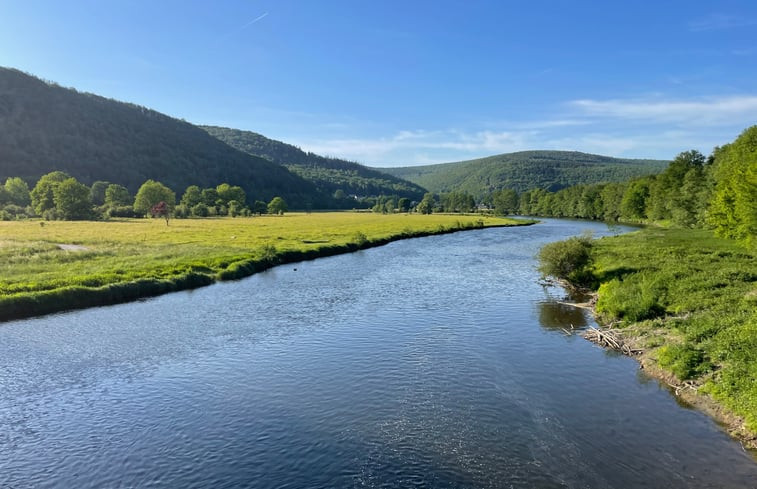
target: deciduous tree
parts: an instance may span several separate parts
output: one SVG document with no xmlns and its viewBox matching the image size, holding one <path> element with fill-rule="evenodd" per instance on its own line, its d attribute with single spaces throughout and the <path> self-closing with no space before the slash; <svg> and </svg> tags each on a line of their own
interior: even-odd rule
<svg viewBox="0 0 757 489">
<path fill-rule="evenodd" d="M 152 207 L 161 202 L 165 202 L 169 212 L 171 212 L 175 204 L 175 195 L 173 191 L 159 182 L 152 180 L 148 180 L 139 189 L 135 198 L 134 205 L 134 212 L 140 215 L 146 215 L 151 212 Z"/>
<path fill-rule="evenodd" d="M 286 203 L 283 198 L 276 196 L 278 197 L 274 197 L 268 205 L 267 208 L 269 214 L 277 214 L 282 215 L 288 210 Z"/>
<path fill-rule="evenodd" d="M 71 177 L 61 182 L 53 187 L 55 207 L 58 212 L 60 217 L 65 220 L 76 220 L 87 219 L 92 216 L 92 205 L 90 188 Z"/>
<path fill-rule="evenodd" d="M 62 182 L 71 177 L 67 174 L 60 171 L 54 171 L 41 177 L 31 192 L 31 203 L 35 211 L 40 215 L 48 210 L 55 209 L 56 205 L 54 199 L 54 188 Z"/>
</svg>

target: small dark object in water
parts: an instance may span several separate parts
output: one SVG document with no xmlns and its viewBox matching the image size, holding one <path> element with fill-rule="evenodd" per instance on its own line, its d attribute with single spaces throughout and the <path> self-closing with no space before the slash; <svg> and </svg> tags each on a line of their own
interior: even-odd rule
<svg viewBox="0 0 757 489">
<path fill-rule="evenodd" d="M 297 271 L 297 268 L 292 269 L 295 271 Z"/>
</svg>

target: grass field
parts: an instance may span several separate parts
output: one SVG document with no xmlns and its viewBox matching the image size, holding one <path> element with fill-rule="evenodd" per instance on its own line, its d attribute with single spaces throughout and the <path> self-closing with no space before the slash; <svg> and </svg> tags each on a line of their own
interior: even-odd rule
<svg viewBox="0 0 757 489">
<path fill-rule="evenodd" d="M 102 222 L 77 221 L 18 221 L 0 222 L 0 320 L 38 315 L 68 309 L 115 303 L 208 284 L 214 281 L 240 278 L 279 263 L 345 252 L 382 244 L 395 239 L 491 226 L 519 225 L 525 222 L 475 215 L 339 213 L 334 212 L 248 218 L 192 219 L 171 220 L 169 226 L 161 219 L 133 219 Z M 78 245 L 63 250 L 60 245 Z"/>
<path fill-rule="evenodd" d="M 643 356 L 657 367 L 672 374 L 691 389 L 708 394 L 731 412 L 743 418 L 744 425 L 752 436 L 757 436 L 757 257 L 732 240 L 715 238 L 711 232 L 702 230 L 666 230 L 650 228 L 635 233 L 596 240 L 591 252 L 594 259 L 593 273 L 599 283 L 597 310 L 607 322 L 619 320 L 625 335 L 646 351 Z"/>
</svg>

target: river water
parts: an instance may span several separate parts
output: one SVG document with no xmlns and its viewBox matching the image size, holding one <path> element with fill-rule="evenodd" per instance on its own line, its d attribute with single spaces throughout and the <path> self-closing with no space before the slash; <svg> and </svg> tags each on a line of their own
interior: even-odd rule
<svg viewBox="0 0 757 489">
<path fill-rule="evenodd" d="M 540 488 L 757 487 L 757 462 L 705 415 L 678 405 L 669 392 L 639 371 L 634 360 L 605 351 L 561 329 L 594 324 L 584 311 L 558 304 L 563 292 L 539 284 L 533 258 L 540 245 L 591 229 L 597 236 L 619 231 L 594 223 L 548 220 L 531 227 L 488 229 L 402 241 L 360 252 L 279 267 L 249 278 L 130 304 L 66 313 L 0 325 L 0 487 L 201 487 L 310 488 L 321 487 Z"/>
</svg>

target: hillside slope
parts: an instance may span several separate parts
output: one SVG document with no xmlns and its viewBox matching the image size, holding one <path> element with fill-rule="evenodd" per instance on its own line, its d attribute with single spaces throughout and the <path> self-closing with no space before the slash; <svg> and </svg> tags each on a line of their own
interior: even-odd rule
<svg viewBox="0 0 757 489">
<path fill-rule="evenodd" d="M 406 179 L 434 192 L 465 191 L 473 195 L 480 197 L 492 191 L 507 188 L 520 192 L 530 189 L 541 188 L 553 191 L 576 184 L 624 181 L 634 177 L 660 172 L 668 165 L 667 161 L 653 160 L 621 159 L 577 152 L 559 151 L 524 151 L 465 161 L 423 166 L 376 169 Z"/>
<path fill-rule="evenodd" d="M 227 145 L 193 125 L 146 108 L 58 86 L 13 69 L 0 68 L 0 180 L 17 175 L 33 185 L 40 176 L 54 170 L 63 170 L 87 185 L 99 180 L 123 184 L 134 193 L 145 180 L 154 179 L 166 184 L 180 195 L 189 185 L 214 186 L 224 182 L 242 186 L 250 199 L 268 200 L 278 194 L 295 206 L 313 205 L 320 206 L 331 199 L 319 194 L 312 183 L 265 159 L 252 156 Z"/>
<path fill-rule="evenodd" d="M 414 200 L 420 200 L 425 192 L 424 188 L 408 181 L 387 173 L 366 167 L 357 163 L 335 158 L 330 158 L 304 151 L 292 145 L 268 138 L 253 132 L 214 126 L 200 126 L 210 134 L 234 148 L 285 166 L 291 171 L 310 181 L 322 192 L 332 194 L 340 189 L 348 195 L 365 196 L 396 195 Z"/>
</svg>

